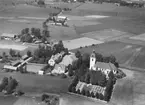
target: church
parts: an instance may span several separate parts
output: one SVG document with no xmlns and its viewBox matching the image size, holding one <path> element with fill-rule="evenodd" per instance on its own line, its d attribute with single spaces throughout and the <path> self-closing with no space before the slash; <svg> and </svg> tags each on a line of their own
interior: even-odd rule
<svg viewBox="0 0 145 105">
<path fill-rule="evenodd" d="M 117 73 L 117 69 L 115 65 L 109 62 L 110 63 L 101 62 L 97 62 L 96 59 L 96 53 L 93 49 L 93 51 L 90 57 L 90 65 L 89 69 L 91 70 L 98 71 L 96 70 L 100 71 L 105 74 L 108 79 L 108 75 L 112 70 L 115 75 Z"/>
</svg>

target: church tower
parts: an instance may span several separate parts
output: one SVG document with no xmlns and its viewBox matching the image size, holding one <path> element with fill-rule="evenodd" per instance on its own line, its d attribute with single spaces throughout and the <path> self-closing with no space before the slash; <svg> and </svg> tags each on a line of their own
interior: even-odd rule
<svg viewBox="0 0 145 105">
<path fill-rule="evenodd" d="M 94 66 L 96 62 L 96 54 L 94 49 L 90 57 L 90 69 L 89 67 L 90 71 Z"/>
</svg>

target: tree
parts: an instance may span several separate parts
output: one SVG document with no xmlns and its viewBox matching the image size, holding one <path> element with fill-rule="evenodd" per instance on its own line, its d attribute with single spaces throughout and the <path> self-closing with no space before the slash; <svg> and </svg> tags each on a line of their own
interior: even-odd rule
<svg viewBox="0 0 145 105">
<path fill-rule="evenodd" d="M 80 68 L 78 69 L 77 74 L 78 77 L 84 76 L 87 70 L 86 65 L 82 64 Z M 84 79 L 85 79 L 85 78 L 84 77 Z"/>
<path fill-rule="evenodd" d="M 96 54 L 96 61 L 102 62 L 103 60 L 103 56 L 101 54 L 97 53 Z"/>
<path fill-rule="evenodd" d="M 9 53 L 12 57 L 16 56 L 16 54 L 15 50 L 11 49 L 10 48 Z"/>
<path fill-rule="evenodd" d="M 87 65 L 88 68 L 89 66 L 90 61 L 89 63 L 90 60 L 90 55 L 87 53 L 86 53 L 82 55 L 82 62 L 86 65 Z"/>
<path fill-rule="evenodd" d="M 119 68 L 119 64 L 120 63 L 116 62 L 113 64 L 117 67 L 115 68 Z"/>
<path fill-rule="evenodd" d="M 35 32 L 35 28 L 33 26 L 31 29 L 31 33 L 33 36 Z"/>
<path fill-rule="evenodd" d="M 99 98 L 99 94 L 97 92 L 95 96 L 98 100 Z"/>
<path fill-rule="evenodd" d="M 41 39 L 44 44 L 47 40 L 46 36 L 42 36 L 42 39 Z"/>
<path fill-rule="evenodd" d="M 103 57 L 103 62 L 108 63 L 110 62 L 110 57 Z"/>
<path fill-rule="evenodd" d="M 108 102 L 110 99 L 112 94 L 113 88 L 113 81 L 110 77 L 107 83 L 104 97 L 104 100 Z"/>
<path fill-rule="evenodd" d="M 24 37 L 24 42 L 32 43 L 33 39 L 30 34 L 26 34 Z"/>
<path fill-rule="evenodd" d="M 32 56 L 31 50 L 30 52 L 28 49 L 27 54 L 27 56 L 30 57 Z"/>
<path fill-rule="evenodd" d="M 0 85 L 0 92 L 5 89 L 5 88 L 8 84 L 8 78 L 6 77 L 5 76 L 2 80 L 1 84 Z"/>
<path fill-rule="evenodd" d="M 68 66 L 68 74 L 69 76 L 73 76 L 74 73 L 73 72 L 72 65 L 70 63 Z"/>
<path fill-rule="evenodd" d="M 47 30 L 43 30 L 43 33 L 42 31 L 43 36 L 48 37 L 50 37 L 50 32 Z"/>
<path fill-rule="evenodd" d="M 72 85 L 75 86 L 76 86 L 79 80 L 80 79 L 76 76 L 75 76 L 72 82 Z"/>
<path fill-rule="evenodd" d="M 104 100 L 104 96 L 100 93 L 99 95 L 99 99 L 102 100 Z"/>
<path fill-rule="evenodd" d="M 21 56 L 20 52 L 17 52 L 16 56 L 17 54 L 17 57 L 21 57 Z"/>
<path fill-rule="evenodd" d="M 36 3 L 41 6 L 45 5 L 45 2 L 42 0 L 40 0 Z"/>
<path fill-rule="evenodd" d="M 8 84 L 6 88 L 7 94 L 11 94 L 12 93 L 15 88 L 16 90 L 17 85 L 18 87 L 18 82 L 14 79 L 10 77 L 9 80 Z"/>
<path fill-rule="evenodd" d="M 87 72 L 85 77 L 85 81 L 88 85 L 90 82 L 90 76 L 89 72 Z"/>
<path fill-rule="evenodd" d="M 72 89 L 73 85 L 71 83 L 68 88 L 68 91 L 71 92 L 72 92 Z"/>
<path fill-rule="evenodd" d="M 3 52 L 2 55 L 2 60 L 3 62 L 7 62 L 8 58 L 7 60 L 7 56 L 5 52 Z"/>
<path fill-rule="evenodd" d="M 111 55 L 108 57 L 110 58 L 109 61 L 114 64 L 116 61 L 116 60 L 115 56 Z"/>
<path fill-rule="evenodd" d="M 72 88 L 72 92 L 75 93 L 76 93 L 76 89 L 74 85 Z"/>
<path fill-rule="evenodd" d="M 81 53 L 78 49 L 77 52 L 75 54 L 76 57 L 79 58 L 81 57 Z"/>
</svg>

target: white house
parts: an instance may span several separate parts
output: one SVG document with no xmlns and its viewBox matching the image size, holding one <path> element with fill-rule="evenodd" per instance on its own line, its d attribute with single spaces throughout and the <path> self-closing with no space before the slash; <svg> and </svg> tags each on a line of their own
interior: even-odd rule
<svg viewBox="0 0 145 105">
<path fill-rule="evenodd" d="M 51 66 L 54 66 L 57 60 L 63 59 L 62 58 L 65 53 L 66 52 L 62 52 L 55 55 L 52 55 L 49 61 L 48 60 L 48 64 Z"/>
</svg>

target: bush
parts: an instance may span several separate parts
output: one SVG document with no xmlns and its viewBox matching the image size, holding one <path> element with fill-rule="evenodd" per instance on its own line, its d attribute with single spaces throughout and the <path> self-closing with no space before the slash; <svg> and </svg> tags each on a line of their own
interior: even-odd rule
<svg viewBox="0 0 145 105">
<path fill-rule="evenodd" d="M 71 92 L 72 92 L 72 84 L 70 84 L 68 88 L 68 91 Z"/>
<path fill-rule="evenodd" d="M 64 74 L 61 74 L 61 78 L 66 78 L 68 77 Z"/>
<path fill-rule="evenodd" d="M 71 92 L 76 93 L 76 89 L 73 85 L 72 90 L 73 91 Z"/>
<path fill-rule="evenodd" d="M 77 93 L 77 94 L 81 94 L 80 90 L 78 88 Z"/>
<path fill-rule="evenodd" d="M 93 92 L 91 92 L 91 97 L 95 98 L 95 96 Z"/>
<path fill-rule="evenodd" d="M 89 91 L 86 91 L 86 96 L 89 97 L 91 96 Z"/>
<path fill-rule="evenodd" d="M 41 97 L 41 101 L 45 101 L 45 99 L 49 98 L 49 95 L 45 94 L 44 93 Z"/>
<path fill-rule="evenodd" d="M 100 93 L 99 95 L 99 99 L 102 100 L 104 100 L 104 96 Z"/>
<path fill-rule="evenodd" d="M 98 100 L 99 98 L 99 94 L 97 92 L 95 96 Z"/>
<path fill-rule="evenodd" d="M 85 96 L 85 90 L 82 90 L 81 94 Z"/>
<path fill-rule="evenodd" d="M 31 50 L 30 52 L 28 49 L 27 54 L 27 56 L 30 57 L 32 56 Z"/>
</svg>

